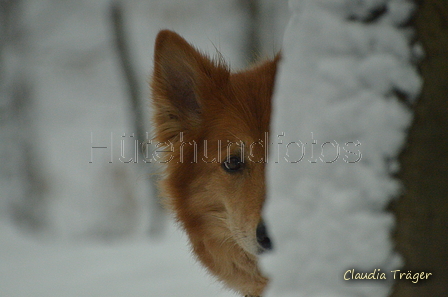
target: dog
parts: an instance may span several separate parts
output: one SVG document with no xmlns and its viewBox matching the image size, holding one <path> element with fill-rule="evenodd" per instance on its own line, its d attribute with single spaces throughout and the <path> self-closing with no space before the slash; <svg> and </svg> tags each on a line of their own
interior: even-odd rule
<svg viewBox="0 0 448 297">
<path fill-rule="evenodd" d="M 268 136 L 271 112 L 271 104 L 279 55 L 273 59 L 259 63 L 243 71 L 232 73 L 221 58 L 211 59 L 196 49 L 175 32 L 163 30 L 156 36 L 154 56 L 154 69 L 151 81 L 154 131 L 156 141 L 164 147 L 164 173 L 159 185 L 164 201 L 188 235 L 193 252 L 210 273 L 214 275 L 228 287 L 246 296 L 261 296 L 268 283 L 268 279 L 261 271 L 258 265 L 258 255 L 273 248 L 262 215 L 262 208 L 266 198 L 265 169 L 268 153 Z"/>
</svg>

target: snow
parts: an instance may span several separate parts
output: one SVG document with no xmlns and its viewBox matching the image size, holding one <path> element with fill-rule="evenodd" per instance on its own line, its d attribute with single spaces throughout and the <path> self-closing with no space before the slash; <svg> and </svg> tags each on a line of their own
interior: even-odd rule
<svg viewBox="0 0 448 297">
<path fill-rule="evenodd" d="M 394 222 L 393 216 L 385 211 L 387 204 L 400 192 L 400 183 L 390 176 L 399 168 L 396 158 L 405 141 L 406 131 L 412 119 L 411 111 L 394 95 L 396 91 L 406 94 L 411 102 L 417 97 L 422 83 L 411 61 L 415 59 L 408 31 L 397 27 L 408 19 L 414 7 L 408 1 L 380 0 L 361 1 L 339 0 L 332 1 L 290 0 L 293 13 L 284 37 L 283 58 L 277 82 L 271 136 L 271 160 L 268 165 L 268 199 L 265 214 L 276 249 L 272 254 L 262 258 L 262 266 L 272 280 L 266 296 L 387 296 L 391 286 L 392 275 L 385 281 L 356 282 L 342 280 L 348 268 L 371 273 L 375 268 L 385 272 L 399 268 L 402 262 L 400 256 L 394 253 L 390 237 Z M 385 7 L 386 11 L 377 21 L 365 22 L 372 10 L 378 10 Z"/>
<path fill-rule="evenodd" d="M 234 296 L 215 281 L 194 261 L 186 244 L 186 237 L 171 224 L 168 230 L 167 240 L 161 241 L 149 241 L 145 239 L 137 239 L 115 242 L 106 245 L 100 242 L 76 242 L 70 241 L 57 243 L 25 236 L 9 226 L 2 224 L 0 228 L 0 296 L 17 297 L 29 296 L 38 297 L 54 296 L 75 297 L 84 296 L 89 297 L 114 296 L 118 297 L 147 296 L 221 296 Z"/>
</svg>

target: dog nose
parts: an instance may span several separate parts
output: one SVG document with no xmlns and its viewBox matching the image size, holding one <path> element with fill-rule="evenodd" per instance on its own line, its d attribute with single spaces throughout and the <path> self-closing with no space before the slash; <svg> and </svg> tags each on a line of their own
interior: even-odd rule
<svg viewBox="0 0 448 297">
<path fill-rule="evenodd" d="M 264 249 L 262 250 L 272 250 L 273 247 L 270 238 L 269 238 L 266 226 L 262 220 L 258 225 L 256 231 L 256 236 L 258 244 Z"/>
</svg>

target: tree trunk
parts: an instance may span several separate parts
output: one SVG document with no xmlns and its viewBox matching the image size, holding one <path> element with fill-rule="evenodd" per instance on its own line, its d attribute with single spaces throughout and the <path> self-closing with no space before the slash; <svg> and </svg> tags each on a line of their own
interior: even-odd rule
<svg viewBox="0 0 448 297">
<path fill-rule="evenodd" d="M 420 0 L 414 23 L 418 41 L 424 46 L 425 56 L 420 65 L 420 69 L 424 82 L 423 88 L 420 99 L 414 107 L 415 118 L 409 134 L 408 146 L 401 156 L 402 171 L 399 176 L 402 180 L 405 191 L 403 195 L 392 207 L 397 219 L 397 224 L 395 236 L 397 250 L 404 258 L 405 264 L 401 272 L 428 272 L 432 273 L 428 280 L 420 281 L 415 284 L 408 280 L 396 280 L 392 297 L 448 296 L 448 0 Z"/>
<path fill-rule="evenodd" d="M 45 204 L 44 194 L 45 186 L 43 174 L 39 167 L 39 159 L 36 152 L 36 138 L 34 117 L 32 84 L 29 72 L 30 45 L 28 41 L 29 35 L 29 28 L 24 20 L 25 13 L 23 1 L 15 0 L 2 0 L 0 4 L 0 216 L 5 217 L 20 225 L 34 230 L 41 229 L 45 224 Z"/>
<path fill-rule="evenodd" d="M 132 115 L 136 137 L 139 143 L 138 157 L 142 171 L 146 173 L 149 178 L 150 198 L 150 210 L 149 235 L 154 237 L 163 234 L 165 227 L 165 212 L 158 199 L 159 197 L 156 184 L 158 179 L 156 164 L 142 162 L 145 155 L 144 149 L 155 150 L 151 145 L 143 146 L 149 139 L 145 126 L 145 109 L 142 103 L 142 93 L 137 76 L 137 72 L 134 66 L 127 34 L 126 35 L 123 7 L 122 2 L 118 0 L 111 3 L 111 16 L 116 48 L 126 84 L 131 108 L 130 114 Z"/>
</svg>

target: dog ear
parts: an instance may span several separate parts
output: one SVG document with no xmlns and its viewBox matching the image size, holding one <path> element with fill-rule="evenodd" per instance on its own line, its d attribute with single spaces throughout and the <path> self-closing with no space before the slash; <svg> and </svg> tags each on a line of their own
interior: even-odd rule
<svg viewBox="0 0 448 297">
<path fill-rule="evenodd" d="M 159 140 L 167 141 L 178 135 L 181 132 L 187 132 L 200 125 L 201 115 L 203 104 L 201 93 L 202 86 L 209 85 L 214 79 L 214 73 L 220 68 L 215 63 L 205 56 L 200 53 L 180 36 L 172 31 L 164 30 L 158 33 L 155 44 L 154 59 L 154 71 L 152 79 L 153 105 L 155 107 L 154 120 Z"/>
</svg>

